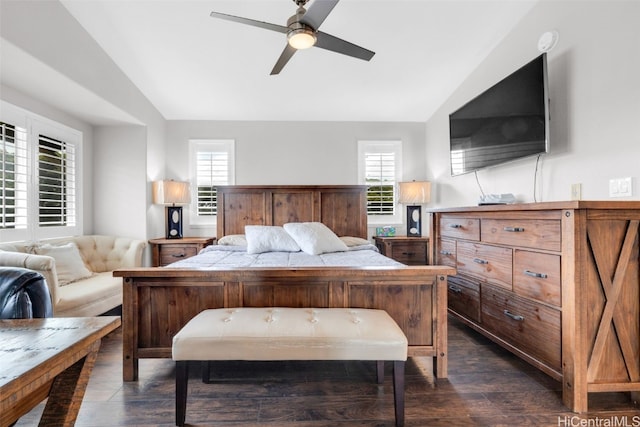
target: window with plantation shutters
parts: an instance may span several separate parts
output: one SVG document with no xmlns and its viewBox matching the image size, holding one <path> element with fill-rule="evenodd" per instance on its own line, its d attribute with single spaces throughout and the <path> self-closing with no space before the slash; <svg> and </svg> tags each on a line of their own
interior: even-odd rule
<svg viewBox="0 0 640 427">
<path fill-rule="evenodd" d="M 76 152 L 74 144 L 48 137 L 44 135 L 38 135 L 38 222 L 41 227 L 62 226 L 74 226 L 76 222 Z"/>
<path fill-rule="evenodd" d="M 0 241 L 35 240 L 82 234 L 82 214 L 78 207 L 82 205 L 79 197 L 81 193 L 80 180 L 82 133 L 78 131 L 0 100 Z"/>
<path fill-rule="evenodd" d="M 358 145 L 359 157 L 359 167 L 360 183 L 367 185 L 367 211 L 370 223 L 393 223 L 399 220 L 395 190 L 396 184 L 400 179 L 402 160 L 401 141 L 359 141 Z"/>
<path fill-rule="evenodd" d="M 26 130 L 8 123 L 0 122 L 0 229 L 27 229 L 27 208 L 28 158 Z"/>
<path fill-rule="evenodd" d="M 217 195 L 216 186 L 221 185 L 230 185 L 234 183 L 234 140 L 190 140 L 192 189 L 195 197 L 192 197 L 192 209 L 191 224 L 211 224 L 215 223 L 217 212 Z"/>
</svg>

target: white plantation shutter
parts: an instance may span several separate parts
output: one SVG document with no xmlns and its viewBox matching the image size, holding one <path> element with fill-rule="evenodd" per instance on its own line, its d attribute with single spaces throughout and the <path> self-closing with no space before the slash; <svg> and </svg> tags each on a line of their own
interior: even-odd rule
<svg viewBox="0 0 640 427">
<path fill-rule="evenodd" d="M 76 148 L 74 144 L 51 138 L 41 134 L 38 138 L 38 222 L 41 227 L 62 226 L 76 226 Z"/>
<path fill-rule="evenodd" d="M 0 122 L 0 229 L 26 229 L 28 220 L 27 211 L 28 161 L 27 140 L 26 129 L 7 123 Z"/>
<path fill-rule="evenodd" d="M 217 215 L 217 196 L 216 185 L 228 185 L 228 153 L 224 152 L 206 151 L 199 151 L 197 154 L 196 168 L 197 172 L 196 180 L 197 184 L 197 215 Z"/>
<path fill-rule="evenodd" d="M 81 189 L 81 163 L 82 133 L 76 130 L 0 100 L 0 241 L 35 240 L 82 234 Z"/>
<path fill-rule="evenodd" d="M 395 188 L 401 177 L 402 165 L 402 141 L 359 141 L 358 145 L 359 157 L 359 169 L 360 183 L 367 185 L 367 213 L 369 217 L 369 222 L 378 223 L 393 223 L 401 221 L 398 212 Z"/>
<path fill-rule="evenodd" d="M 192 223 L 209 224 L 213 223 L 217 214 L 217 196 L 216 185 L 230 185 L 234 183 L 234 140 L 190 140 L 192 182 L 195 182 L 195 197 L 192 197 Z"/>
<path fill-rule="evenodd" d="M 365 153 L 365 160 L 367 192 L 367 211 L 368 215 L 393 215 L 395 207 L 394 194 L 396 165 L 395 152 L 390 152 L 370 153 Z"/>
</svg>

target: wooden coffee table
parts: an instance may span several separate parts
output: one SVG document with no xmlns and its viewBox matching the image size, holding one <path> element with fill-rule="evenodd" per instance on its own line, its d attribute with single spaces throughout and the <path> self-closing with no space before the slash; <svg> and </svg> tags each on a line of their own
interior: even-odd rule
<svg viewBox="0 0 640 427">
<path fill-rule="evenodd" d="M 92 317 L 90 318 L 56 318 L 34 319 L 0 320 L 0 426 L 10 425 L 29 411 L 48 396 L 47 402 L 40 421 L 40 426 L 73 426 L 79 411 L 88 381 L 103 337 L 121 325 L 120 317 Z"/>
</svg>

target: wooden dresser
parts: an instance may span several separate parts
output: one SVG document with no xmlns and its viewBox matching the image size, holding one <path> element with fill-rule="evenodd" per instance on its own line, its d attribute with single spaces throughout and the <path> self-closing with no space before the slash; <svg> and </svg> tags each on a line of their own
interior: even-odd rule
<svg viewBox="0 0 640 427">
<path fill-rule="evenodd" d="M 431 211 L 431 240 L 429 258 L 435 264 L 455 267 L 458 275 L 448 277 L 448 311 L 470 326 L 562 383 L 564 404 L 575 412 L 586 412 L 588 408 L 588 393 L 629 391 L 635 400 L 640 396 L 640 288 L 639 244 L 640 201 L 617 202 L 603 201 L 574 201 L 440 209 Z"/>
</svg>

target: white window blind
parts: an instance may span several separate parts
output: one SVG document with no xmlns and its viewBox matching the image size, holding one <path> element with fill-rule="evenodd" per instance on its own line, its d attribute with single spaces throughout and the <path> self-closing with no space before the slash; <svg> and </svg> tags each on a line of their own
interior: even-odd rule
<svg viewBox="0 0 640 427">
<path fill-rule="evenodd" d="M 41 227 L 62 226 L 76 226 L 76 148 L 74 144 L 59 140 L 40 134 L 38 140 L 38 222 Z"/>
<path fill-rule="evenodd" d="M 8 103 L 0 99 L 0 241 L 36 240 L 81 234 L 82 230 L 81 193 L 81 166 L 82 133 L 76 130 Z"/>
<path fill-rule="evenodd" d="M 192 197 L 192 210 L 193 214 L 191 220 L 192 224 L 214 224 L 217 213 L 217 194 L 216 187 L 220 185 L 230 185 L 234 183 L 234 140 L 190 140 L 192 182 L 195 182 L 195 197 Z"/>
<path fill-rule="evenodd" d="M 217 198 L 216 185 L 228 185 L 228 153 L 224 152 L 206 151 L 199 151 L 197 154 L 196 168 L 197 172 L 196 180 L 197 184 L 197 216 L 205 215 L 209 216 L 213 215 L 217 215 Z"/>
<path fill-rule="evenodd" d="M 368 215 L 393 215 L 395 211 L 394 191 L 395 181 L 395 167 L 396 161 L 394 152 L 386 152 L 372 153 L 370 152 L 365 154 L 367 194 L 367 209 Z"/>
<path fill-rule="evenodd" d="M 358 147 L 359 153 L 359 167 L 360 183 L 367 185 L 367 211 L 370 222 L 391 223 L 401 221 L 398 215 L 395 187 L 401 176 L 402 160 L 402 148 L 401 141 L 359 141 Z"/>
<path fill-rule="evenodd" d="M 0 122 L 0 229 L 27 229 L 27 210 L 28 156 L 26 130 L 8 123 Z"/>
</svg>

